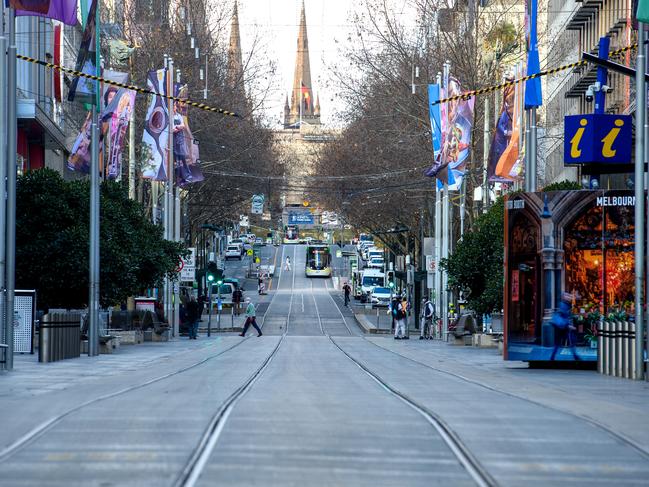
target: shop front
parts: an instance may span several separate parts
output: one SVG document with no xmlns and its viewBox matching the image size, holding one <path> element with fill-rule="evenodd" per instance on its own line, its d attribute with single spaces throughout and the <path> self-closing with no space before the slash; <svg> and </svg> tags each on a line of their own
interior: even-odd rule
<svg viewBox="0 0 649 487">
<path fill-rule="evenodd" d="M 625 320 L 634 315 L 634 215 L 635 199 L 632 191 L 592 191 L 582 190 L 544 193 L 518 193 L 509 196 L 506 202 L 505 231 L 505 359 L 526 361 L 575 360 L 575 352 L 580 361 L 597 361 L 597 324 L 603 315 L 616 320 Z M 552 324 L 552 317 L 562 298 L 571 302 L 574 330 L 560 334 Z"/>
</svg>

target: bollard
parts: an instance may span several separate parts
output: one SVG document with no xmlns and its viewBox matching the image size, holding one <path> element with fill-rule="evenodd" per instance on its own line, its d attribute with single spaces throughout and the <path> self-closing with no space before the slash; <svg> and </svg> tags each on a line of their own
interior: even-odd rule
<svg viewBox="0 0 649 487">
<path fill-rule="evenodd" d="M 602 333 L 603 351 L 602 359 L 603 367 L 603 374 L 609 375 L 610 351 L 610 323 L 606 320 L 603 324 L 603 335 Z"/>
<path fill-rule="evenodd" d="M 623 354 L 623 326 L 622 322 L 618 321 L 615 323 L 616 327 L 615 343 L 616 349 L 615 377 L 623 377 L 623 363 L 624 359 Z"/>
<path fill-rule="evenodd" d="M 629 341 L 628 339 L 630 354 L 629 352 L 630 374 L 630 378 L 636 378 L 636 326 L 635 322 L 630 323 L 630 324 Z"/>
<path fill-rule="evenodd" d="M 609 364 L 608 368 L 609 372 L 607 375 L 616 376 L 616 365 L 617 361 L 616 350 L 616 322 L 609 322 Z"/>
<path fill-rule="evenodd" d="M 605 363 L 604 359 L 605 355 L 604 348 L 604 340 L 605 335 L 604 326 L 604 322 L 600 321 L 597 326 L 598 340 L 598 373 L 603 374 L 605 373 Z"/>
<path fill-rule="evenodd" d="M 622 353 L 623 357 L 622 372 L 622 377 L 626 378 L 630 378 L 630 371 L 629 354 L 630 356 L 629 345 L 630 341 L 629 332 L 630 329 L 628 321 L 624 321 L 622 325 L 622 334 L 623 338 L 622 343 Z"/>
<path fill-rule="evenodd" d="M 380 314 L 379 309 L 377 306 L 376 315 L 376 324 L 377 330 L 380 330 Z"/>
</svg>

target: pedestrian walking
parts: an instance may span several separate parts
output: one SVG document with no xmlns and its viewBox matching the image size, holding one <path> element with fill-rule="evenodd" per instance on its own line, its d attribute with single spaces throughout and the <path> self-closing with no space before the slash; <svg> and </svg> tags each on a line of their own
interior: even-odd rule
<svg viewBox="0 0 649 487">
<path fill-rule="evenodd" d="M 407 339 L 406 332 L 406 321 L 407 313 L 406 308 L 402 299 L 400 295 L 397 295 L 393 300 L 390 306 L 390 311 L 395 323 L 395 330 L 394 339 L 398 340 L 401 339 Z"/>
<path fill-rule="evenodd" d="M 199 323 L 200 315 L 200 306 L 194 296 L 191 296 L 189 301 L 186 307 L 186 319 L 188 324 L 189 334 L 189 339 L 197 339 L 197 335 Z"/>
<path fill-rule="evenodd" d="M 344 295 L 344 305 L 347 306 L 349 305 L 350 299 L 351 288 L 347 282 L 346 281 L 343 287 Z"/>
<path fill-rule="evenodd" d="M 575 361 L 581 360 L 576 351 L 574 332 L 576 328 L 572 323 L 572 302 L 573 296 L 569 293 L 563 293 L 560 303 L 558 308 L 552 316 L 551 323 L 554 329 L 554 337 L 555 345 L 550 360 L 554 360 L 559 349 L 566 343 L 570 349 Z"/>
<path fill-rule="evenodd" d="M 435 334 L 434 325 L 434 307 L 431 301 L 427 298 L 422 298 L 422 305 L 420 323 L 420 340 L 425 339 L 433 339 Z"/>
<path fill-rule="evenodd" d="M 263 335 L 261 330 L 256 322 L 256 309 L 254 305 L 251 301 L 250 298 L 246 298 L 247 307 L 245 312 L 246 320 L 242 333 L 238 336 L 246 337 L 245 336 L 250 325 L 252 325 L 258 333 L 258 337 L 261 337 Z"/>
<path fill-rule="evenodd" d="M 290 258 L 291 257 L 287 256 L 285 262 L 284 270 L 287 271 L 291 271 L 291 265 Z"/>
<path fill-rule="evenodd" d="M 232 294 L 232 298 L 234 309 L 235 314 L 238 316 L 240 315 L 241 307 L 241 303 L 243 299 L 243 294 L 240 288 L 236 288 Z"/>
</svg>

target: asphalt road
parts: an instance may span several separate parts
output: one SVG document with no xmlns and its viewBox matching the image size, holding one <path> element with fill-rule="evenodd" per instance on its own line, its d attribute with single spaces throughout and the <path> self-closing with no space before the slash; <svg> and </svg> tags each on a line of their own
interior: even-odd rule
<svg viewBox="0 0 649 487">
<path fill-rule="evenodd" d="M 257 296 L 255 281 L 245 283 L 246 291 L 259 305 L 258 323 L 263 324 L 264 337 L 231 335 L 172 343 L 163 357 L 134 360 L 143 353 L 133 349 L 131 366 L 125 365 L 115 373 L 106 372 L 104 363 L 96 361 L 82 381 L 69 371 L 73 360 L 58 366 L 65 379 L 59 379 L 55 367 L 41 370 L 44 378 L 60 386 L 43 390 L 34 376 L 25 379 L 34 389 L 26 394 L 11 377 L 0 376 L 0 486 L 162 486 L 166 485 L 281 486 L 555 485 L 646 485 L 649 478 L 649 449 L 576 414 L 529 399 L 544 379 L 537 374 L 524 396 L 469 381 L 434 365 L 448 360 L 427 342 L 396 342 L 387 337 L 365 338 L 328 279 L 309 279 L 304 276 L 305 246 L 266 247 L 262 258 L 276 261 L 277 269 L 269 295 Z M 225 275 L 241 278 L 245 266 L 229 262 Z M 561 372 L 547 371 L 548 383 L 559 381 Z M 647 404 L 649 391 L 638 388 L 637 395 Z M 292 259 L 292 271 L 282 270 L 286 255 Z M 566 392 L 574 377 L 563 374 Z M 574 392 L 574 401 L 579 401 L 581 392 Z"/>
</svg>

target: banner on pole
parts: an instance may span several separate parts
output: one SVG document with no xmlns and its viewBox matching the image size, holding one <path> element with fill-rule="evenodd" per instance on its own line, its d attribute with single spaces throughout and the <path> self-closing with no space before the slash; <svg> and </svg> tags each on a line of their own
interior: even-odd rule
<svg viewBox="0 0 649 487">
<path fill-rule="evenodd" d="M 253 214 L 264 214 L 263 213 L 265 198 L 263 194 L 256 194 L 252 196 L 252 200 L 251 213 Z"/>
<path fill-rule="evenodd" d="M 96 22 L 97 0 L 93 0 L 89 10 L 88 17 L 81 41 L 75 67 L 75 70 L 91 75 L 96 75 L 96 44 L 95 40 L 96 26 Z M 68 97 L 68 101 L 79 101 L 83 103 L 95 104 L 96 100 L 96 91 L 97 82 L 91 79 L 78 77 L 73 78 L 69 91 Z"/>
<path fill-rule="evenodd" d="M 169 116 L 166 99 L 156 95 L 150 95 L 150 101 L 145 120 L 145 129 L 143 139 L 143 147 L 146 152 L 142 172 L 144 178 L 162 181 L 167 181 L 166 163 L 167 159 L 167 152 L 169 141 Z M 167 69 L 149 71 L 147 82 L 148 89 L 167 96 Z"/>
<path fill-rule="evenodd" d="M 8 5 L 16 10 L 16 16 L 39 16 L 49 18 L 60 21 L 68 25 L 77 25 L 77 0 L 8 0 Z"/>
<path fill-rule="evenodd" d="M 487 171 L 488 181 L 493 182 L 509 182 L 510 180 L 496 175 L 496 168 L 502 156 L 509 145 L 512 138 L 512 133 L 515 99 L 515 87 L 512 85 L 504 88 L 503 93 L 503 101 L 499 116 L 492 139 L 488 160 L 488 167 Z"/>
<path fill-rule="evenodd" d="M 186 103 L 175 101 L 174 104 L 173 125 L 174 137 L 174 160 L 175 176 L 176 182 L 179 187 L 184 187 L 189 184 L 199 182 L 205 180 L 199 164 L 199 147 L 198 142 L 194 139 L 189 125 L 188 112 L 188 107 Z M 174 96 L 183 99 L 188 99 L 188 85 L 174 84 Z"/>
</svg>

